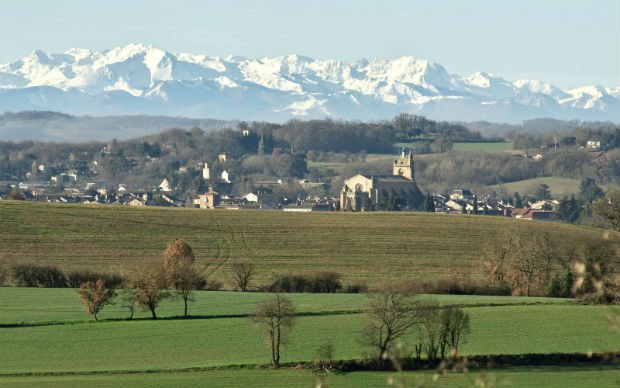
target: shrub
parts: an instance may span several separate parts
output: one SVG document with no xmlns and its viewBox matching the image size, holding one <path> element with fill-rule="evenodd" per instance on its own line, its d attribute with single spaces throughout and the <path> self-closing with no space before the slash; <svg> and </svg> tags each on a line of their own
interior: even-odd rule
<svg viewBox="0 0 620 388">
<path fill-rule="evenodd" d="M 459 279 L 452 276 L 447 278 L 440 278 L 435 280 L 423 281 L 410 281 L 408 284 L 409 291 L 418 294 L 443 294 L 466 295 L 510 295 L 510 290 L 507 286 L 484 284 L 467 279 Z"/>
<path fill-rule="evenodd" d="M 67 287 L 67 280 L 63 272 L 56 267 L 52 266 L 38 266 L 34 264 L 19 264 L 12 267 L 12 275 L 13 281 L 17 286 L 30 287 L 62 288 Z"/>
<path fill-rule="evenodd" d="M 66 274 L 67 283 L 68 287 L 73 288 L 78 288 L 84 283 L 91 282 L 95 282 L 100 279 L 104 281 L 107 287 L 112 288 L 120 288 L 124 282 L 123 277 L 118 274 L 101 273 L 97 273 L 86 270 L 81 270 L 79 271 L 71 271 Z"/>
<path fill-rule="evenodd" d="M 266 290 L 270 292 L 301 293 L 305 292 L 310 293 L 335 293 L 342 289 L 341 277 L 339 274 L 332 272 L 323 272 L 311 276 L 299 275 L 293 275 L 289 274 L 276 276 L 272 284 L 266 287 Z"/>
</svg>

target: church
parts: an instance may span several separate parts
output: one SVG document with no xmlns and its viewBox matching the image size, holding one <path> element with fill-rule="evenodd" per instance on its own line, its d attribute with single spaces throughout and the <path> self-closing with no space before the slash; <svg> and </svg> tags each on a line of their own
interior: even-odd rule
<svg viewBox="0 0 620 388">
<path fill-rule="evenodd" d="M 424 195 L 417 186 L 414 176 L 414 164 L 412 152 L 402 149 L 398 158 L 394 159 L 392 169 L 392 175 L 383 175 L 369 176 L 361 174 L 356 175 L 346 180 L 340 195 L 340 210 L 358 211 L 381 210 L 412 210 L 420 207 L 424 199 Z"/>
</svg>

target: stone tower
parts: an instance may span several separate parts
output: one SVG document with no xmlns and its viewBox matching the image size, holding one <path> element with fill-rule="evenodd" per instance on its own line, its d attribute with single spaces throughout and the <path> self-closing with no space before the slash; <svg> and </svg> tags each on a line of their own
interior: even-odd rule
<svg viewBox="0 0 620 388">
<path fill-rule="evenodd" d="M 407 151 L 403 148 L 398 158 L 394 160 L 393 167 L 393 176 L 401 176 L 410 180 L 414 180 L 414 165 L 412 151 L 410 150 Z"/>
</svg>

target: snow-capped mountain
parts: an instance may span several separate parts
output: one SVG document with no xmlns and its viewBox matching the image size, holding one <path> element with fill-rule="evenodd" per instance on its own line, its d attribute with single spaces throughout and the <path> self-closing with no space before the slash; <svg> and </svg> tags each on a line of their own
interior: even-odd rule
<svg viewBox="0 0 620 388">
<path fill-rule="evenodd" d="M 60 54 L 49 54 L 39 50 L 20 60 L 0 66 L 0 111 L 37 110 L 54 110 L 75 114 L 158 114 L 225 119 L 266 120 L 323 117 L 366 120 L 389 118 L 401 112 L 409 112 L 446 120 L 481 120 L 515 122 L 537 117 L 590 120 L 620 121 L 620 87 L 587 86 L 569 90 L 564 90 L 537 80 L 508 81 L 496 75 L 480 72 L 464 77 L 449 73 L 442 65 L 412 57 L 393 59 L 361 60 L 351 64 L 333 60 L 321 60 L 295 55 L 273 58 L 253 59 L 231 56 L 223 58 L 184 53 L 175 54 L 150 46 L 132 44 L 101 52 L 93 52 L 83 49 L 72 49 Z"/>
</svg>

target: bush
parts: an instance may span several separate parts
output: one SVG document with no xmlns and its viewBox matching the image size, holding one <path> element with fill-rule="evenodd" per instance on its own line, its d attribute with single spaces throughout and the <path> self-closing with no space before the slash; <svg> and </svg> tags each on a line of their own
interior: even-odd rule
<svg viewBox="0 0 620 388">
<path fill-rule="evenodd" d="M 494 286 L 487 284 L 478 283 L 469 279 L 459 279 L 451 277 L 425 281 L 410 281 L 407 286 L 409 291 L 416 294 L 442 294 L 465 295 L 511 295 L 510 289 L 506 286 Z"/>
<path fill-rule="evenodd" d="M 86 270 L 82 270 L 80 271 L 71 271 L 66 274 L 67 283 L 68 287 L 73 288 L 79 288 L 83 283 L 94 282 L 98 280 L 103 280 L 108 288 L 120 288 L 124 281 L 121 275 L 115 274 L 101 273 L 97 273 Z"/>
<path fill-rule="evenodd" d="M 16 286 L 31 287 L 62 288 L 67 287 L 67 280 L 63 272 L 56 267 L 50 266 L 38 266 L 34 264 L 19 264 L 12 267 L 12 279 Z"/>
<path fill-rule="evenodd" d="M 335 293 L 342 289 L 341 277 L 339 274 L 332 272 L 323 272 L 311 276 L 299 275 L 280 275 L 276 276 L 272 284 L 266 287 L 266 291 L 273 292 L 281 292 L 290 293 L 294 292 L 301 293 L 305 292 L 310 293 Z"/>
</svg>

